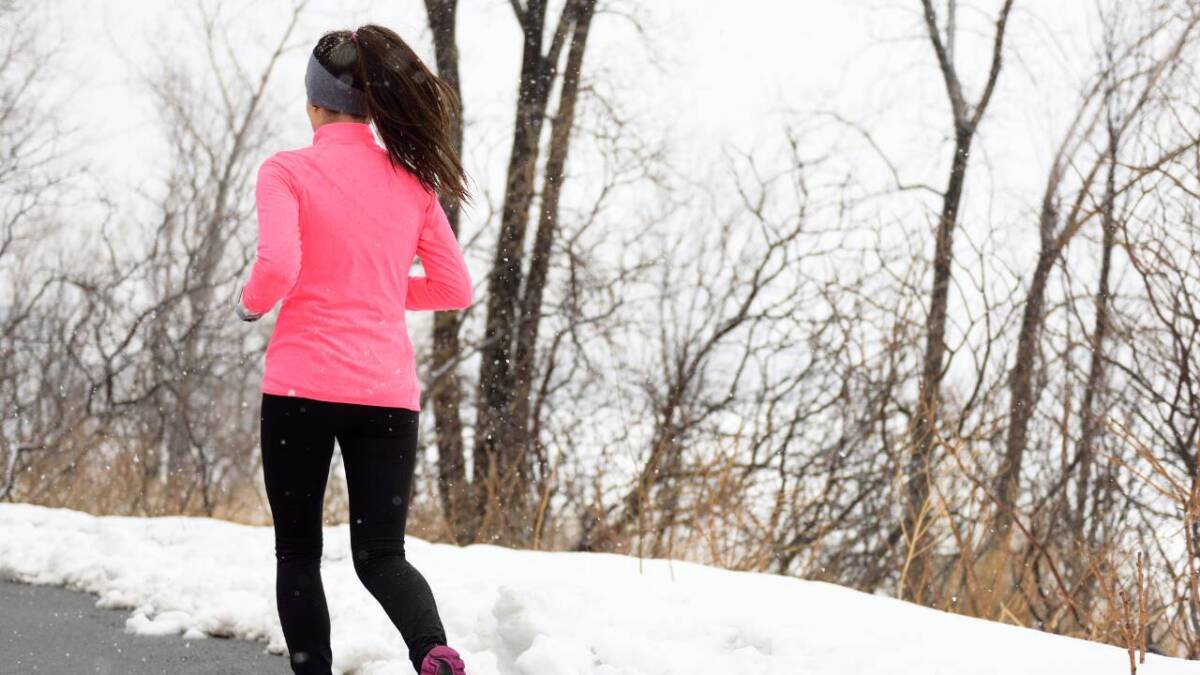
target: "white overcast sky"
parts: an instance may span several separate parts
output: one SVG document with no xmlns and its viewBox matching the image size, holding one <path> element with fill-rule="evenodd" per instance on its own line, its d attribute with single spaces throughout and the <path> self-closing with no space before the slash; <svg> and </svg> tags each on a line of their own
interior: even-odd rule
<svg viewBox="0 0 1200 675">
<path fill-rule="evenodd" d="M 870 128 L 908 182 L 944 183 L 948 122 L 944 90 L 923 30 L 918 0 L 611 0 L 594 22 L 585 69 L 606 86 L 643 135 L 666 139 L 679 165 L 700 174 L 722 169 L 722 147 L 778 149 L 786 123 L 803 110 L 832 109 Z M 55 116 L 78 128 L 76 151 L 104 181 L 159 193 L 164 169 L 163 134 L 148 96 L 138 88 L 139 70 L 152 69 L 153 46 L 162 46 L 173 59 L 195 62 L 201 55 L 192 0 L 46 0 L 41 6 L 48 40 L 61 39 L 53 73 L 63 101 Z M 1011 23 L 1008 58 L 1001 86 L 976 149 L 983 164 L 1000 167 L 995 176 L 980 169 L 966 213 L 1024 222 L 1034 212 L 1051 148 L 1071 103 L 1082 54 L 1090 39 L 1083 20 L 1094 8 L 1093 0 L 1038 0 L 1018 4 Z M 508 0 L 459 0 L 459 41 L 467 123 L 467 165 L 474 179 L 497 191 L 508 156 L 521 38 Z M 394 28 L 428 59 L 432 51 L 422 0 L 311 0 L 272 83 L 270 95 L 284 105 L 279 149 L 310 144 L 312 134 L 303 111 L 303 70 L 308 51 L 322 31 L 376 21 Z M 283 32 L 292 0 L 225 1 L 223 5 L 239 60 L 253 73 Z M 961 9 L 958 60 L 969 92 L 977 91 L 987 64 L 991 26 L 999 0 L 979 0 Z M 1029 240 L 1032 230 L 1010 228 L 999 235 Z"/>
<path fill-rule="evenodd" d="M 652 128 L 665 128 L 682 140 L 706 147 L 729 141 L 743 146 L 777 139 L 785 110 L 835 107 L 883 127 L 898 126 L 899 140 L 912 133 L 899 120 L 940 120 L 946 113 L 927 44 L 921 38 L 917 0 L 618 0 L 620 9 L 633 8 L 646 36 L 638 37 L 627 19 L 612 13 L 597 19 L 587 66 L 614 73 L 624 103 Z M 61 32 L 65 47 L 58 56 L 70 94 L 65 116 L 81 125 L 101 165 L 116 167 L 116 175 L 137 174 L 145 156 L 127 148 L 152 141 L 153 112 L 131 87 L 130 63 L 145 62 L 152 41 L 178 46 L 180 55 L 193 59 L 198 39 L 180 17 L 187 3 L 150 0 L 50 0 L 51 32 Z M 519 38 L 508 0 L 461 0 L 460 39 L 466 105 L 471 122 L 509 124 L 519 56 Z M 282 101 L 296 101 L 286 144 L 307 144 L 312 138 L 302 111 L 304 51 L 322 31 L 372 21 L 392 26 L 426 56 L 430 50 L 421 0 L 313 0 L 273 87 Z M 1079 30 L 1070 16 L 1092 7 L 1090 0 L 1044 0 L 1024 5 L 1015 18 L 1013 46 L 1018 51 L 1005 74 L 1007 86 L 1017 87 L 1064 65 L 1054 43 L 1070 41 Z M 226 2 L 251 64 L 281 32 L 290 0 L 268 0 L 254 3 Z M 1002 99 L 995 116 L 1023 126 L 1046 115 L 1047 104 L 1003 106 L 1016 98 Z M 982 29 L 996 2 L 979 2 L 977 12 L 964 11 L 963 23 Z M 968 34 L 960 51 L 968 83 L 974 78 Z"/>
</svg>

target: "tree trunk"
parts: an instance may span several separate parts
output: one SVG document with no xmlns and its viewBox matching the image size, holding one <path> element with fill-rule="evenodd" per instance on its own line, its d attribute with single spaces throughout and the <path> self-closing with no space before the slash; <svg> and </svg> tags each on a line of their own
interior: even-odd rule
<svg viewBox="0 0 1200 675">
<path fill-rule="evenodd" d="M 936 232 L 929 314 L 926 327 L 926 343 L 919 387 L 919 397 L 913 422 L 912 449 L 908 471 L 908 499 L 905 526 L 912 555 L 906 576 L 908 597 L 918 600 L 923 596 L 925 570 L 922 532 L 928 528 L 932 511 L 928 504 L 934 450 L 936 446 L 940 389 L 946 351 L 945 336 L 949 288 L 952 275 L 953 239 L 966 174 L 969 152 L 973 131 L 961 128 L 956 135 L 954 156 Z"/>
<path fill-rule="evenodd" d="M 456 363 L 462 348 L 460 341 L 461 311 L 434 312 L 432 334 L 433 346 L 430 371 L 439 375 L 430 385 L 428 396 L 434 413 L 436 442 L 438 447 L 438 487 L 443 512 L 456 543 L 464 545 L 473 541 L 479 526 L 477 509 L 472 508 L 472 483 L 467 479 L 461 407 L 464 394 Z M 433 38 L 438 75 L 462 100 L 456 37 L 456 20 L 457 0 L 426 0 L 427 17 Z M 457 234 L 459 229 L 460 207 L 456 201 L 443 199 L 442 204 L 452 229 Z M 453 141 L 456 152 L 462 154 L 464 130 L 461 116 L 454 121 Z"/>
<path fill-rule="evenodd" d="M 1020 474 L 1028 438 L 1028 426 L 1036 405 L 1032 382 L 1038 345 L 1044 318 L 1045 295 L 1050 275 L 1061 251 L 1053 246 L 1040 252 L 1025 303 L 1014 363 L 1009 382 L 1010 395 L 1008 432 L 1006 438 L 1004 458 L 997 476 L 994 492 L 998 503 L 993 525 L 993 535 L 999 543 L 1009 541 L 1020 484 Z M 1053 217 L 1043 213 L 1043 218 Z"/>
<path fill-rule="evenodd" d="M 1081 408 L 1081 434 L 1077 453 L 1077 483 L 1076 506 L 1072 525 L 1077 542 L 1082 543 L 1088 538 L 1084 532 L 1084 523 L 1097 521 L 1089 516 L 1089 502 L 1094 508 L 1094 501 L 1090 502 L 1089 497 L 1092 490 L 1091 479 L 1096 452 L 1095 444 L 1100 432 L 1099 414 L 1096 409 L 1097 401 L 1107 381 L 1105 365 L 1104 345 L 1109 329 L 1109 302 L 1112 259 L 1116 234 L 1115 206 L 1116 140 L 1114 126 L 1110 123 L 1109 163 L 1107 173 L 1102 218 L 1102 255 L 1098 289 L 1095 298 L 1096 312 L 1091 340 L 1091 360 Z"/>
<path fill-rule="evenodd" d="M 530 402 L 544 294 L 553 244 L 558 231 L 559 203 L 569 149 L 585 49 L 596 0 L 578 0 L 573 35 L 567 58 L 557 114 L 552 122 L 549 154 L 544 172 L 539 222 L 530 259 L 530 267 L 521 303 L 514 369 L 515 378 L 511 417 L 514 422 L 514 447 L 522 448 L 518 472 L 524 485 L 533 482 L 532 459 L 535 455 L 533 444 L 536 440 L 529 434 Z M 547 465 L 538 468 L 539 475 L 546 476 L 550 470 Z M 519 519 L 522 513 L 510 512 L 509 519 Z"/>
</svg>

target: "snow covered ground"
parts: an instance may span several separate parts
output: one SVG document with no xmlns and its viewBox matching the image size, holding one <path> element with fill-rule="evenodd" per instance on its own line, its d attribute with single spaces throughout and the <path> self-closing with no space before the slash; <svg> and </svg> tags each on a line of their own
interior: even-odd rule
<svg viewBox="0 0 1200 675">
<path fill-rule="evenodd" d="M 726 571 L 694 564 L 603 554 L 516 551 L 484 544 L 461 548 L 408 538 L 409 558 L 432 584 L 451 644 L 462 653 L 471 675 L 810 675 L 968 675 L 1121 675 L 1129 672 L 1126 652 L 1117 648 L 940 612 L 827 584 L 769 575 Z M 22 504 L 0 504 L 0 576 L 35 583 L 62 585 L 99 594 L 99 605 L 132 609 L 126 630 L 150 634 L 222 634 L 266 641 L 274 653 L 286 651 L 274 605 L 274 563 L 272 530 L 197 517 L 97 517 L 80 512 Z M 403 642 L 383 612 L 355 577 L 350 557 L 348 525 L 326 528 L 323 579 L 330 607 L 335 671 L 357 675 L 411 675 Z M 1145 675 L 1200 675 L 1200 663 L 1151 656 L 1139 672 Z"/>
</svg>

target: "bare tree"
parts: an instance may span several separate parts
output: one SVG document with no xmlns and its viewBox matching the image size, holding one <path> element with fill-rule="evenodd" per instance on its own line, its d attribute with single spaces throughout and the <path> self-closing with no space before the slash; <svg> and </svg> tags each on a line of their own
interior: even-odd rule
<svg viewBox="0 0 1200 675">
<path fill-rule="evenodd" d="M 191 73 L 166 53 L 160 54 L 161 70 L 145 73 L 147 89 L 163 114 L 171 161 L 161 194 L 145 194 L 157 211 L 142 238 L 119 221 L 106 221 L 99 234 L 105 244 L 88 265 L 63 270 L 61 277 L 77 294 L 73 303 L 79 315 L 72 339 L 64 342 L 68 362 L 80 364 L 91 383 L 86 401 L 91 415 L 109 439 L 93 452 L 96 463 L 114 468 L 105 498 L 130 500 L 108 507 L 140 513 L 197 511 L 209 515 L 234 507 L 230 496 L 253 487 L 256 432 L 246 401 L 257 389 L 252 370 L 241 367 L 261 356 L 262 340 L 245 340 L 244 327 L 230 317 L 228 300 L 254 249 L 244 242 L 252 230 L 252 173 L 272 132 L 263 115 L 268 112 L 267 86 L 305 4 L 298 4 L 261 73 L 248 74 L 230 54 L 227 19 L 200 3 L 195 6 L 205 66 Z M 123 476 L 127 490 L 117 487 Z"/>
<path fill-rule="evenodd" d="M 529 400 L 543 288 L 547 259 L 558 228 L 558 194 L 563 181 L 588 35 L 596 0 L 567 0 L 546 44 L 548 0 L 512 1 L 512 7 L 523 34 L 522 66 L 518 86 L 517 109 L 498 239 L 488 283 L 488 294 L 475 425 L 472 480 L 466 478 L 459 388 L 453 372 L 460 354 L 458 317 L 439 318 L 435 323 L 434 400 L 439 442 L 439 479 L 443 504 L 456 539 L 464 543 L 483 537 L 525 542 L 530 536 L 530 467 L 524 451 L 530 444 Z M 454 44 L 454 23 L 457 5 L 453 0 L 428 0 L 426 8 L 441 74 L 457 85 L 457 50 Z M 546 187 L 540 193 L 541 218 L 532 253 L 526 253 L 525 237 L 536 195 L 535 177 L 544 153 L 541 138 L 547 111 L 556 83 L 560 84 L 558 110 L 552 123 L 545 170 Z M 565 70 L 559 77 L 563 51 L 568 50 Z M 531 268 L 523 272 L 527 257 Z"/>
<path fill-rule="evenodd" d="M 0 4 L 0 290 L 0 428 L 0 500 L 29 499 L 38 489 L 36 477 L 19 489 L 18 480 L 55 451 L 62 439 L 80 432 L 86 418 L 86 384 L 78 367 L 63 354 L 62 343 L 48 338 L 70 332 L 74 320 L 69 303 L 69 292 L 58 280 L 55 271 L 74 258 L 61 247 L 64 225 L 56 206 L 67 202 L 71 188 L 62 161 L 68 157 L 62 145 L 73 138 L 75 129 L 67 129 L 52 113 L 56 101 L 50 101 L 46 85 L 58 67 L 53 57 L 57 46 L 45 43 L 44 33 L 35 29 L 39 18 L 34 3 L 14 2 Z"/>
<path fill-rule="evenodd" d="M 929 526 L 930 471 L 936 446 L 940 388 L 945 366 L 948 296 L 952 273 L 954 233 L 958 220 L 963 190 L 966 180 L 971 148 L 979 125 L 990 104 L 1001 70 L 1007 24 L 1013 1 L 1005 0 L 996 18 L 990 64 L 982 91 L 975 103 L 968 102 L 955 60 L 956 16 L 957 0 L 948 0 L 948 22 L 941 26 L 932 0 L 922 0 L 925 27 L 942 75 L 952 116 L 954 145 L 949 174 L 935 230 L 932 276 L 923 362 L 917 405 L 912 420 L 910 461 L 907 472 L 908 494 L 903 530 L 913 555 L 913 567 L 908 571 L 906 596 L 919 600 L 926 594 L 924 535 Z"/>
</svg>

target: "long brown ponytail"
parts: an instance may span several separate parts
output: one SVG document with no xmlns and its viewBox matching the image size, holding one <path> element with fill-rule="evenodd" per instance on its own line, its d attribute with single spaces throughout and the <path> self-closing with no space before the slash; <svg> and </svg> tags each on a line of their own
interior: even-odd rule
<svg viewBox="0 0 1200 675">
<path fill-rule="evenodd" d="M 452 88 L 430 71 L 401 37 L 390 29 L 374 24 L 366 24 L 356 29 L 353 41 L 350 31 L 333 31 L 322 36 L 314 49 L 315 57 L 336 77 L 353 80 L 352 85 L 364 91 L 369 116 L 379 132 L 393 166 L 402 166 L 414 174 L 425 186 L 458 203 L 469 199 L 465 172 L 453 142 L 453 130 L 461 113 L 461 103 Z"/>
</svg>

